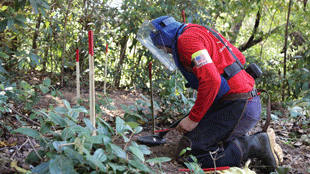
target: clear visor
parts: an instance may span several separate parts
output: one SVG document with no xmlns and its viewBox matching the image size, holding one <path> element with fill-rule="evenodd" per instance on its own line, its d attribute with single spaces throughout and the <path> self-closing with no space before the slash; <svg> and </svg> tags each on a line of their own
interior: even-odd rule
<svg viewBox="0 0 310 174">
<path fill-rule="evenodd" d="M 166 53 L 168 52 L 164 49 L 160 49 L 155 46 L 152 41 L 150 35 L 151 32 L 155 33 L 159 32 L 158 31 L 149 20 L 146 20 L 142 25 L 137 34 L 137 38 L 153 55 L 162 63 L 171 71 L 173 71 L 177 68 L 175 64 L 173 59 L 172 54 Z"/>
</svg>

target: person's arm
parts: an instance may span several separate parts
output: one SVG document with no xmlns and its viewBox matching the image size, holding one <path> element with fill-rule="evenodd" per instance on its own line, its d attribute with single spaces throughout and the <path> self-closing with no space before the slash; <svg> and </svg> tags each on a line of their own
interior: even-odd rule
<svg viewBox="0 0 310 174">
<path fill-rule="evenodd" d="M 187 131 L 190 131 L 195 128 L 198 123 L 206 113 L 211 106 L 218 92 L 220 87 L 221 81 L 220 75 L 207 50 L 206 45 L 198 35 L 193 35 L 186 37 L 180 37 L 178 43 L 178 49 L 179 53 L 182 57 L 190 60 L 195 62 L 195 66 L 192 68 L 193 72 L 197 77 L 199 81 L 199 84 L 197 98 L 195 104 L 191 110 L 188 118 L 181 121 L 179 126 L 177 129 L 179 130 L 183 128 Z"/>
</svg>

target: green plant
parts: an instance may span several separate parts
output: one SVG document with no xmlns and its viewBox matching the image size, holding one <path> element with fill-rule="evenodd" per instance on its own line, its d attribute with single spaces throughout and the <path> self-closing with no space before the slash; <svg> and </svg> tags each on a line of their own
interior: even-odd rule
<svg viewBox="0 0 310 174">
<path fill-rule="evenodd" d="M 89 113 L 83 106 L 77 106 L 71 107 L 67 101 L 63 100 L 66 107 L 58 107 L 48 113 L 41 111 L 41 123 L 42 127 L 38 130 L 24 127 L 19 128 L 13 131 L 13 133 L 21 133 L 36 139 L 40 145 L 40 154 L 43 156 L 34 155 L 34 152 L 28 156 L 28 162 L 33 162 L 41 158 L 41 163 L 32 170 L 33 173 L 44 173 L 48 172 L 52 173 L 156 173 L 145 164 L 149 162 L 158 163 L 171 160 L 167 158 L 161 158 L 146 160 L 144 156 L 152 153 L 147 146 L 138 144 L 131 140 L 132 136 L 142 131 L 142 127 L 137 125 L 133 126 L 129 126 L 122 118 L 116 116 L 115 123 L 115 130 L 109 124 L 99 117 L 96 118 L 96 130 L 92 125 L 89 119 L 83 118 L 83 126 L 79 124 L 77 119 L 78 113 Z M 54 135 L 50 138 L 46 135 Z"/>
<path fill-rule="evenodd" d="M 182 78 L 177 75 L 174 75 L 170 80 L 166 81 L 165 85 L 165 89 L 161 94 L 160 92 L 161 102 L 160 104 L 163 109 L 164 115 L 171 115 L 171 113 L 170 112 L 183 114 L 188 114 L 193 106 L 196 99 L 194 97 L 190 98 L 189 95 L 186 98 L 186 92 L 184 89 L 184 85 L 182 82 Z"/>
</svg>

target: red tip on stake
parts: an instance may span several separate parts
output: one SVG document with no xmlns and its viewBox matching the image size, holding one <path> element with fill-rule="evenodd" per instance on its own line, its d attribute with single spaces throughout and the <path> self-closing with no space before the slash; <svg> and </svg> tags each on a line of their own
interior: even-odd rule
<svg viewBox="0 0 310 174">
<path fill-rule="evenodd" d="M 79 49 L 76 49 L 76 62 L 79 62 Z"/>
<path fill-rule="evenodd" d="M 152 68 L 152 62 L 149 62 L 149 77 L 151 80 L 152 76 L 152 72 L 151 74 Z"/>
<path fill-rule="evenodd" d="M 108 42 L 106 45 L 106 53 L 108 53 Z"/>
<path fill-rule="evenodd" d="M 93 31 L 88 31 L 89 43 L 89 55 L 90 53 L 92 57 L 94 53 L 93 50 Z"/>
</svg>

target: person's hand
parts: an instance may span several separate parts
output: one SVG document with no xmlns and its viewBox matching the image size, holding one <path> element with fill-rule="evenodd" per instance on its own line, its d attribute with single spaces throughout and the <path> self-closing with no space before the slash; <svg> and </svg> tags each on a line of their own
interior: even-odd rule
<svg viewBox="0 0 310 174">
<path fill-rule="evenodd" d="M 181 121 L 176 128 L 178 132 L 179 131 L 182 134 L 184 134 L 193 130 L 198 124 L 198 122 L 193 122 L 195 121 L 190 120 L 189 116 L 188 116 L 183 119 Z"/>
</svg>

